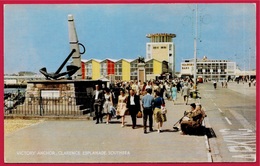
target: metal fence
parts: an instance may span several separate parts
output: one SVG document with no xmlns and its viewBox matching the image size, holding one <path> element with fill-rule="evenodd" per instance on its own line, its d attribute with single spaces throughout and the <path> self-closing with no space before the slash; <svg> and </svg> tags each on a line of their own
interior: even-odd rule
<svg viewBox="0 0 260 166">
<path fill-rule="evenodd" d="M 49 97 L 45 98 L 39 97 L 27 97 L 22 100 L 14 100 L 10 98 L 6 99 L 5 102 L 5 115 L 23 115 L 28 116 L 26 115 L 41 116 L 80 116 L 86 114 L 88 114 L 93 115 L 92 110 L 92 100 L 91 95 L 90 95 L 86 93 L 79 93 L 72 97 L 67 97 L 69 96 L 61 97 Z"/>
</svg>

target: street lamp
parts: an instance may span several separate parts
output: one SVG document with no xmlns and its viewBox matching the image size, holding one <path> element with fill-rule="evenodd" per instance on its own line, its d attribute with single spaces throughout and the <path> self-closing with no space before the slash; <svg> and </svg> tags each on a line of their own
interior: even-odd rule
<svg viewBox="0 0 260 166">
<path fill-rule="evenodd" d="M 250 58 L 251 60 L 250 56 L 251 50 L 251 46 L 249 49 L 249 66 L 248 70 L 249 74 L 249 81 L 251 80 L 250 69 L 251 71 L 250 66 Z"/>
<path fill-rule="evenodd" d="M 198 6 L 196 3 L 196 21 L 195 30 L 194 45 L 194 86 L 196 90 L 197 84 L 196 86 L 197 78 L 196 80 L 197 76 L 196 74 L 197 70 L 197 40 L 196 42 L 197 38 L 197 31 L 198 17 Z"/>
</svg>

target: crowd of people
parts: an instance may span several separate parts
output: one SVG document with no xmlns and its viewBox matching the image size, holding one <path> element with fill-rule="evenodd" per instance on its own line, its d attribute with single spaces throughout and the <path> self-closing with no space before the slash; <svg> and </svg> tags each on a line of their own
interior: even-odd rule
<svg viewBox="0 0 260 166">
<path fill-rule="evenodd" d="M 137 114 L 142 111 L 144 133 L 147 134 L 147 122 L 149 118 L 149 131 L 152 132 L 153 130 L 153 123 L 155 120 L 157 128 L 158 133 L 160 133 L 163 126 L 163 122 L 167 121 L 166 114 L 167 111 L 165 106 L 165 102 L 164 98 L 166 98 L 174 103 L 177 99 L 177 93 L 181 93 L 183 97 L 184 104 L 188 105 L 188 99 L 190 95 L 190 91 L 193 87 L 193 83 L 192 80 L 186 79 L 174 79 L 176 80 L 150 81 L 146 82 L 136 81 L 122 82 L 124 81 L 118 81 L 113 84 L 111 84 L 109 88 L 101 89 L 97 84 L 93 93 L 93 107 L 95 114 L 96 124 L 103 123 L 103 116 L 106 115 L 106 124 L 110 123 L 112 117 L 116 117 L 117 119 L 121 119 L 121 127 L 125 127 L 125 116 L 130 114 L 132 122 L 132 128 L 135 129 L 136 127 Z M 184 134 L 188 133 L 185 129 L 185 127 L 180 127 Z M 192 119 L 192 116 L 189 117 Z"/>
</svg>

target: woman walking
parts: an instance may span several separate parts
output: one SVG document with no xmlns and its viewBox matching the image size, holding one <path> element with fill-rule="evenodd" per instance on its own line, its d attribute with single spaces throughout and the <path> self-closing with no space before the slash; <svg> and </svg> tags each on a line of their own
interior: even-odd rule
<svg viewBox="0 0 260 166">
<path fill-rule="evenodd" d="M 166 87 L 166 96 L 169 101 L 171 97 L 171 88 L 170 83 L 167 83 L 165 87 Z"/>
<path fill-rule="evenodd" d="M 125 92 L 122 88 L 120 91 L 120 94 L 118 98 L 117 112 L 117 116 L 121 116 L 121 119 L 122 123 L 121 127 L 124 127 L 125 114 L 126 110 L 126 106 L 127 96 L 126 97 Z"/>
<path fill-rule="evenodd" d="M 164 122 L 166 121 L 166 117 L 164 113 L 164 116 L 161 109 L 161 106 L 165 104 L 164 100 L 161 96 L 160 98 L 160 92 L 158 91 L 155 92 L 154 107 L 154 119 L 157 124 L 158 133 L 160 133 L 163 125 L 163 121 Z"/>
<path fill-rule="evenodd" d="M 106 124 L 108 124 L 111 119 L 112 111 L 111 113 L 111 108 L 113 105 L 112 95 L 110 91 L 111 90 L 107 88 L 106 90 L 105 88 L 105 92 L 104 96 L 105 100 L 103 107 L 104 108 L 104 112 L 106 115 Z"/>
<path fill-rule="evenodd" d="M 171 89 L 172 98 L 173 104 L 177 99 L 177 88 L 175 84 L 174 83 Z"/>
</svg>

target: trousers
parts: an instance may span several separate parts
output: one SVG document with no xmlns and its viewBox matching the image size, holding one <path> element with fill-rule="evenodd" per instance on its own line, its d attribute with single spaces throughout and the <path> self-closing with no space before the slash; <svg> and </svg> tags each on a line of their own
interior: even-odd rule
<svg viewBox="0 0 260 166">
<path fill-rule="evenodd" d="M 100 103 L 96 103 L 95 101 L 94 106 L 95 115 L 97 123 L 99 123 L 99 119 L 101 122 L 102 124 L 103 119 L 102 121 L 103 117 L 102 112 L 102 105 Z"/>
<path fill-rule="evenodd" d="M 150 130 L 152 130 L 153 122 L 153 112 L 152 107 L 148 108 L 144 108 L 143 111 L 143 121 L 144 129 L 146 132 L 147 124 L 147 120 L 149 117 L 149 126 Z"/>
<path fill-rule="evenodd" d="M 132 126 L 133 128 L 136 127 L 136 123 L 137 117 L 136 118 L 138 111 L 135 105 L 130 105 L 129 108 L 129 112 L 131 116 L 132 122 Z"/>
</svg>

